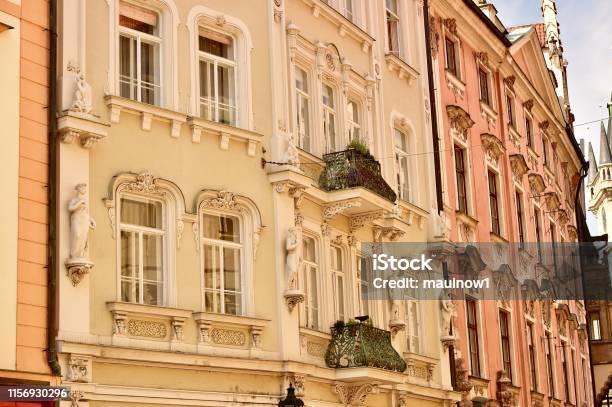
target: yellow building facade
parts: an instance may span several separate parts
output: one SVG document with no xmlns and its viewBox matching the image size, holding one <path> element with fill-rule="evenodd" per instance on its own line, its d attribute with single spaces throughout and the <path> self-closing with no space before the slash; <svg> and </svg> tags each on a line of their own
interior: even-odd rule
<svg viewBox="0 0 612 407">
<path fill-rule="evenodd" d="M 58 78 L 60 85 L 58 126 L 59 320 L 57 337 L 63 384 L 70 385 L 77 406 L 211 405 L 276 405 L 291 382 L 307 405 L 444 406 L 461 398 L 451 385 L 448 350 L 441 345 L 439 305 L 436 301 L 383 302 L 361 300 L 368 281 L 360 270 L 360 242 L 379 241 L 427 242 L 446 229 L 435 208 L 431 135 L 423 9 L 422 1 L 222 0 L 63 0 L 60 4 Z M 325 364 L 334 322 L 368 314 L 373 324 L 366 327 L 380 337 L 381 350 L 392 353 L 401 368 L 367 367 L 345 369 Z M 361 175 L 356 181 L 339 177 L 335 166 L 340 160 Z"/>
</svg>

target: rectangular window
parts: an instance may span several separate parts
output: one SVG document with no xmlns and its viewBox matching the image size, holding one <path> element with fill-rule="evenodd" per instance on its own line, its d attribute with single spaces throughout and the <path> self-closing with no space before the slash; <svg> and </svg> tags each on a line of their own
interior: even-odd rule
<svg viewBox="0 0 612 407">
<path fill-rule="evenodd" d="M 159 105 L 161 89 L 160 68 L 160 54 L 161 38 L 159 32 L 159 17 L 157 13 L 151 10 L 121 1 L 119 9 L 119 87 L 121 96 L 145 103 Z"/>
<path fill-rule="evenodd" d="M 549 165 L 548 154 L 548 141 L 547 139 L 543 137 L 542 140 L 542 145 L 543 159 L 544 165 L 548 166 Z"/>
<path fill-rule="evenodd" d="M 532 121 L 530 117 L 526 117 L 525 119 L 526 135 L 527 142 L 527 146 L 533 148 L 533 126 Z"/>
<path fill-rule="evenodd" d="M 523 205 L 522 194 L 517 190 L 515 194 L 516 206 L 516 211 L 518 226 L 518 234 L 520 247 L 523 247 L 525 241 L 524 230 L 524 222 Z"/>
<path fill-rule="evenodd" d="M 533 324 L 528 322 L 527 325 L 527 340 L 528 352 L 530 375 L 530 379 L 531 391 L 537 391 L 537 376 L 536 353 L 534 337 L 534 329 Z"/>
<path fill-rule="evenodd" d="M 395 152 L 397 171 L 397 176 L 398 194 L 399 198 L 405 201 L 411 201 L 409 161 L 409 145 L 407 135 L 398 129 L 394 129 L 394 138 Z"/>
<path fill-rule="evenodd" d="M 223 314 L 243 315 L 242 276 L 242 245 L 239 218 L 229 215 L 220 215 L 203 213 L 201 217 L 201 234 L 204 292 L 204 311 Z"/>
<path fill-rule="evenodd" d="M 541 229 L 542 225 L 541 212 L 539 208 L 535 207 L 534 210 L 535 226 L 536 240 L 537 250 L 538 262 L 542 264 L 543 258 L 543 256 L 541 242 Z"/>
<path fill-rule="evenodd" d="M 510 343 L 509 314 L 501 310 L 499 314 L 500 320 L 500 329 L 502 350 L 503 368 L 509 378 L 512 380 L 511 348 Z"/>
<path fill-rule="evenodd" d="M 561 340 L 560 354 L 562 367 L 563 376 L 564 394 L 564 401 L 569 402 L 570 400 L 570 392 L 569 387 L 570 385 L 568 371 L 566 349 L 567 344 Z"/>
<path fill-rule="evenodd" d="M 400 55 L 400 22 L 398 4 L 398 0 L 385 0 L 386 8 L 386 23 L 387 27 L 388 47 L 389 52 L 399 57 Z"/>
<path fill-rule="evenodd" d="M 305 307 L 305 326 L 312 329 L 319 329 L 319 324 L 318 278 L 318 271 L 319 267 L 318 262 L 318 254 L 315 241 L 312 237 L 304 236 L 303 239 L 304 277 Z"/>
<path fill-rule="evenodd" d="M 199 38 L 199 64 L 200 86 L 200 114 L 204 119 L 231 125 L 237 125 L 236 86 L 236 63 L 234 55 L 234 42 L 232 37 L 210 30 L 201 28 Z"/>
<path fill-rule="evenodd" d="M 589 317 L 590 333 L 590 339 L 593 340 L 602 340 L 601 329 L 600 316 L 599 312 L 589 312 L 588 317 Z"/>
<path fill-rule="evenodd" d="M 446 56 L 446 69 L 456 77 L 459 78 L 458 60 L 456 50 L 456 45 L 454 41 L 447 37 L 445 38 Z"/>
<path fill-rule="evenodd" d="M 508 115 L 507 120 L 508 125 L 514 128 L 516 127 L 515 106 L 515 101 L 513 96 L 507 93 L 506 97 L 507 115 Z"/>
<path fill-rule="evenodd" d="M 307 152 L 312 152 L 310 124 L 310 96 L 308 78 L 308 74 L 302 69 L 296 66 L 295 71 L 296 78 L 295 82 L 296 92 L 296 102 L 297 124 L 299 139 L 299 146 Z"/>
<path fill-rule="evenodd" d="M 331 268 L 333 284 L 333 303 L 335 307 L 335 319 L 345 321 L 345 281 L 344 262 L 342 248 L 335 246 L 331 246 Z"/>
<path fill-rule="evenodd" d="M 419 305 L 418 300 L 407 300 L 405 303 L 406 308 L 407 330 L 407 347 L 410 352 L 420 354 L 420 318 Z"/>
<path fill-rule="evenodd" d="M 339 140 L 337 140 L 336 125 L 336 107 L 334 90 L 329 85 L 323 84 L 322 94 L 323 110 L 323 119 L 324 131 L 326 146 L 326 152 L 329 153 L 337 151 L 339 147 Z"/>
<path fill-rule="evenodd" d="M 554 385 L 554 369 L 552 353 L 553 348 L 551 334 L 548 332 L 546 332 L 545 337 L 545 344 L 544 344 L 546 360 L 548 379 L 548 394 L 551 398 L 555 396 Z"/>
<path fill-rule="evenodd" d="M 500 236 L 500 229 L 499 206 L 498 208 L 499 203 L 497 189 L 497 174 L 489 169 L 488 174 L 489 200 L 490 205 L 491 225 L 491 231 L 496 234 Z"/>
<path fill-rule="evenodd" d="M 359 292 L 360 296 L 359 301 L 360 307 L 359 312 L 361 316 L 368 315 L 371 320 L 373 316 L 370 313 L 369 299 L 370 293 L 369 273 L 367 270 L 367 265 L 362 257 L 358 255 L 356 258 L 356 265 L 357 275 L 359 278 Z"/>
<path fill-rule="evenodd" d="M 489 75 L 483 68 L 479 68 L 478 73 L 480 92 L 480 101 L 481 101 L 491 107 L 491 99 L 489 83 Z"/>
<path fill-rule="evenodd" d="M 164 226 L 163 204 L 159 201 L 144 199 L 123 197 L 120 201 L 120 212 L 119 216 L 121 273 L 121 301 L 151 305 L 163 305 L 164 299 L 164 256 L 166 232 Z"/>
<path fill-rule="evenodd" d="M 479 341 L 478 339 L 477 306 L 476 300 L 470 298 L 466 300 L 467 321 L 469 345 L 471 372 L 472 376 L 481 377 L 480 364 Z"/>
<path fill-rule="evenodd" d="M 466 173 L 464 152 L 465 150 L 455 144 L 454 148 L 455 162 L 455 168 L 457 188 L 457 197 L 458 211 L 467 215 L 468 209 L 467 186 L 467 180 Z"/>
<path fill-rule="evenodd" d="M 352 100 L 347 101 L 347 117 L 348 139 L 349 141 L 356 140 L 361 140 L 361 121 L 359 105 L 358 103 Z"/>
</svg>

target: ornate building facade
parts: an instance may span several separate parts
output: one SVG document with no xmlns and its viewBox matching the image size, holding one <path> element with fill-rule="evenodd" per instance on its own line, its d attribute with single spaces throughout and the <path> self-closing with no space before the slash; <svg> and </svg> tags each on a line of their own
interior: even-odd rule
<svg viewBox="0 0 612 407">
<path fill-rule="evenodd" d="M 600 300 L 587 301 L 588 316 L 595 386 L 598 401 L 602 403 L 605 399 L 608 404 L 612 402 L 612 299 L 608 291 L 608 301 Z M 607 126 L 601 123 L 599 147 L 599 161 L 597 161 L 591 144 L 588 151 L 589 167 L 587 186 L 587 194 L 589 209 L 595 216 L 597 220 L 598 232 L 610 243 L 611 237 L 609 222 L 611 210 L 610 187 L 612 160 L 612 151 L 610 147 L 612 134 L 612 117 L 609 117 Z M 604 280 L 602 286 L 609 286 L 612 277 L 608 274 Z M 608 105 L 608 116 L 612 116 L 612 97 Z M 607 275 L 607 268 L 602 268 L 600 274 Z M 603 264 L 609 265 L 609 261 Z"/>
<path fill-rule="evenodd" d="M 0 304 L 1 308 L 0 317 L 0 385 L 22 385 L 26 384 L 51 385 L 58 383 L 58 378 L 53 376 L 47 359 L 52 351 L 48 337 L 48 295 L 50 283 L 48 277 L 49 256 L 48 249 L 48 211 L 50 203 L 49 182 L 49 124 L 48 115 L 50 86 L 50 23 L 48 2 L 25 2 L 10 0 L 0 2 L 0 49 L 3 55 L 3 61 L 0 67 L 0 88 L 4 91 L 0 105 L 0 117 L 3 124 L 0 157 L 3 167 L 0 185 L 5 194 L 0 205 Z"/>
<path fill-rule="evenodd" d="M 401 405 L 444 406 L 461 399 L 451 384 L 448 350 L 441 345 L 438 303 L 363 301 L 369 282 L 360 265 L 360 242 L 427 242 L 434 234 L 436 189 L 432 180 L 431 131 L 423 7 L 422 1 L 222 0 L 64 0 L 60 2 L 58 154 L 58 271 L 59 323 L 57 338 L 63 383 L 73 390 L 73 406 L 140 405 L 276 405 L 290 382 L 307 405 Z M 354 317 L 368 315 L 371 322 L 357 323 Z"/>
<path fill-rule="evenodd" d="M 449 225 L 441 239 L 450 242 L 474 242 L 480 244 L 476 271 L 491 270 L 503 280 L 516 281 L 517 276 L 531 273 L 536 292 L 556 271 L 555 259 L 541 257 L 540 245 L 578 241 L 576 193 L 585 164 L 569 126 L 571 122 L 563 57 L 554 1 L 542 0 L 544 24 L 506 28 L 499 19 L 494 5 L 486 1 L 456 1 L 434 0 L 431 19 L 437 94 L 442 160 L 444 213 Z M 593 404 L 584 302 L 529 296 L 529 287 L 511 285 L 493 301 L 483 300 L 481 292 L 475 291 L 457 301 L 452 342 L 456 367 L 455 388 L 462 392 L 462 405 L 543 406 L 589 406 Z M 506 247 L 520 247 L 516 268 L 510 267 L 505 253 Z M 550 72 L 560 79 L 554 82 Z"/>
</svg>

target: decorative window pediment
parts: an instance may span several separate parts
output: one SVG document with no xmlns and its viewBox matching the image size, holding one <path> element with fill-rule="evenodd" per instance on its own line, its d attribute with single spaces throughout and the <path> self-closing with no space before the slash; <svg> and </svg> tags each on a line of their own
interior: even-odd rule
<svg viewBox="0 0 612 407">
<path fill-rule="evenodd" d="M 500 140 L 495 136 L 484 132 L 481 136 L 481 143 L 486 154 L 487 160 L 496 165 L 498 165 L 500 156 L 505 152 L 505 148 Z"/>
<path fill-rule="evenodd" d="M 551 191 L 553 192 L 548 192 L 545 196 L 545 200 L 546 206 L 548 211 L 555 211 L 559 209 L 561 204 L 559 197 L 557 192 Z"/>
<path fill-rule="evenodd" d="M 465 140 L 467 130 L 471 128 L 475 123 L 470 116 L 465 110 L 458 106 L 454 105 L 450 105 L 446 107 L 447 113 L 451 127 L 459 133 Z"/>
<path fill-rule="evenodd" d="M 509 156 L 511 168 L 514 176 L 516 180 L 521 180 L 524 175 L 529 171 L 529 167 L 523 155 L 521 154 L 513 154 Z"/>
<path fill-rule="evenodd" d="M 546 188 L 546 186 L 545 182 L 543 178 L 540 174 L 532 173 L 528 175 L 529 184 L 533 195 L 538 195 L 542 193 Z"/>
</svg>

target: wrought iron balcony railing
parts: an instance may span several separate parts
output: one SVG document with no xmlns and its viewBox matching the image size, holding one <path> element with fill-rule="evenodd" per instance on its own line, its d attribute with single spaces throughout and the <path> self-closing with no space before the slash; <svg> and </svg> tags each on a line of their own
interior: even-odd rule
<svg viewBox="0 0 612 407">
<path fill-rule="evenodd" d="M 337 324 L 331 328 L 332 337 L 325 355 L 326 366 L 334 368 L 373 367 L 398 372 L 404 372 L 407 366 L 405 362 L 392 346 L 390 332 L 362 323 L 350 323 L 344 324 Z"/>
<path fill-rule="evenodd" d="M 380 163 L 374 159 L 370 154 L 366 155 L 354 149 L 349 149 L 342 151 L 326 154 L 322 157 L 325 163 L 325 169 L 321 174 L 319 180 L 319 184 L 321 188 L 327 191 L 339 190 L 356 187 L 363 187 L 394 203 L 397 197 L 393 189 L 386 183 L 381 174 Z"/>
</svg>

